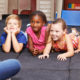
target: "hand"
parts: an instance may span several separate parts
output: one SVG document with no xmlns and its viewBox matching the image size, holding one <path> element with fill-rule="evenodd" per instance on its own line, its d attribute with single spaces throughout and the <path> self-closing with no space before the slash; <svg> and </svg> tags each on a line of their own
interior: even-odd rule
<svg viewBox="0 0 80 80">
<path fill-rule="evenodd" d="M 73 52 L 75 53 L 79 53 L 80 51 L 79 49 L 78 49 Z"/>
<path fill-rule="evenodd" d="M 63 61 L 67 60 L 66 55 L 65 57 L 65 53 L 63 54 L 59 54 L 57 57 L 57 59 Z"/>
<path fill-rule="evenodd" d="M 49 58 L 49 54 L 42 54 L 44 55 L 39 55 L 38 58 L 41 59 Z"/>
<path fill-rule="evenodd" d="M 17 35 L 20 31 L 20 28 L 16 28 L 12 31 L 12 35 L 13 34 Z"/>
<path fill-rule="evenodd" d="M 10 30 L 6 27 L 5 26 L 4 30 L 7 34 L 10 33 L 11 33 Z"/>
<path fill-rule="evenodd" d="M 35 48 L 33 50 L 33 55 L 36 56 L 39 52 L 39 50 Z"/>
</svg>

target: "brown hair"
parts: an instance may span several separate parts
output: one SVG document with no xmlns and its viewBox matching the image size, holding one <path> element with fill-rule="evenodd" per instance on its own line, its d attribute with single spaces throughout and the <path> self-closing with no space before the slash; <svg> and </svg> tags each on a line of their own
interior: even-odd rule
<svg viewBox="0 0 80 80">
<path fill-rule="evenodd" d="M 60 18 L 57 19 L 50 24 L 48 24 L 47 31 L 47 35 L 49 38 L 51 26 L 54 24 L 61 23 L 62 25 L 62 29 L 65 30 L 67 29 L 67 26 L 64 20 Z M 51 42 L 50 40 L 48 43 Z M 66 30 L 66 32 L 67 32 L 67 31 Z M 48 38 L 47 39 L 48 41 Z"/>
<path fill-rule="evenodd" d="M 20 26 L 21 28 L 22 22 L 19 16 L 15 14 L 13 14 L 9 15 L 6 19 L 5 23 L 7 26 L 7 24 L 10 19 L 14 19 L 18 20 L 19 24 L 19 28 Z"/>
<path fill-rule="evenodd" d="M 48 29 L 48 33 L 50 33 L 51 26 L 54 24 L 61 23 L 62 24 L 62 28 L 63 30 L 67 30 L 67 26 L 64 20 L 60 18 L 57 19 L 50 24 L 48 24 L 48 28 L 46 29 Z"/>
<path fill-rule="evenodd" d="M 37 16 L 36 15 L 40 16 L 45 23 L 46 24 L 47 23 L 47 19 L 45 14 L 41 11 L 35 11 L 31 13 L 30 18 L 30 22 L 32 20 L 33 16 Z"/>
<path fill-rule="evenodd" d="M 60 18 L 56 19 L 52 24 L 62 23 L 60 24 L 62 24 L 62 28 L 63 30 L 67 29 L 67 26 L 64 20 Z"/>
</svg>

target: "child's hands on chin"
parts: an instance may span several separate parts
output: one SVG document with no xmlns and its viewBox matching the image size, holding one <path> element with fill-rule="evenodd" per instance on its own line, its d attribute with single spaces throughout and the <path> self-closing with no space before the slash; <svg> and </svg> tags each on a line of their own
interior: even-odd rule
<svg viewBox="0 0 80 80">
<path fill-rule="evenodd" d="M 38 58 L 41 59 L 49 58 L 49 54 L 42 54 L 44 55 L 39 55 Z"/>
<path fill-rule="evenodd" d="M 20 32 L 20 28 L 16 28 L 11 32 L 16 35 Z"/>
<path fill-rule="evenodd" d="M 6 27 L 5 26 L 4 30 L 7 34 L 10 33 L 10 30 Z"/>
<path fill-rule="evenodd" d="M 66 54 L 59 54 L 57 57 L 57 59 L 63 61 L 67 60 L 66 56 L 64 55 Z"/>
</svg>

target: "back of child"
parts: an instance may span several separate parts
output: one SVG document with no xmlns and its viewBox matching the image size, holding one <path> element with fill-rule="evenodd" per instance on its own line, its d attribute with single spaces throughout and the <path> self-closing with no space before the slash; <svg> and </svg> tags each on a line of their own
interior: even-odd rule
<svg viewBox="0 0 80 80">
<path fill-rule="evenodd" d="M 30 16 L 30 22 L 31 26 L 29 26 L 26 30 L 26 32 L 28 36 L 28 45 L 27 46 L 33 55 L 41 54 L 43 51 L 45 47 L 46 38 L 45 40 L 46 36 L 45 37 L 46 32 L 46 28 L 45 23 L 46 25 L 47 21 L 46 17 L 44 13 L 40 11 L 37 11 L 33 12 Z"/>
</svg>

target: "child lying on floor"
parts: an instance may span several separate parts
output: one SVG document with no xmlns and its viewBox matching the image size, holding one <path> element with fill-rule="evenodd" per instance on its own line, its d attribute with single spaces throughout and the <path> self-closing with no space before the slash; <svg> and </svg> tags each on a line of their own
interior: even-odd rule
<svg viewBox="0 0 80 80">
<path fill-rule="evenodd" d="M 74 49 L 75 49 L 74 53 L 79 53 L 80 51 L 80 39 L 79 32 L 75 29 L 77 28 L 71 28 L 71 32 L 72 31 L 69 35 L 71 38 L 73 42 Z M 74 44 L 75 42 L 75 46 Z"/>
<path fill-rule="evenodd" d="M 48 58 L 49 58 L 49 54 L 51 50 L 51 48 L 57 52 L 58 51 L 67 51 L 65 53 L 61 54 L 60 53 L 57 57 L 58 60 L 63 60 L 63 61 L 67 59 L 68 57 L 72 57 L 74 54 L 74 48 L 78 49 L 77 53 L 79 50 L 80 52 L 80 44 L 78 47 L 79 40 L 78 39 L 74 39 L 78 37 L 74 36 L 75 37 L 73 38 L 69 36 L 73 34 L 67 34 L 67 27 L 65 22 L 63 21 L 65 20 L 59 19 L 58 19 L 52 23 L 50 27 L 49 25 L 50 29 L 50 32 L 47 44 L 46 45 L 46 46 L 42 55 L 38 56 L 39 59 L 43 59 L 47 57 Z M 76 40 L 78 41 L 75 41 Z"/>
<path fill-rule="evenodd" d="M 6 18 L 6 27 L 4 28 L 4 32 L 1 36 L 1 42 L 2 48 L 4 52 L 9 53 L 11 49 L 12 47 L 16 53 L 17 53 L 21 52 L 24 46 L 25 45 L 26 45 L 27 40 L 24 34 L 21 30 L 21 19 L 19 18 L 20 17 L 14 14 L 10 15 Z"/>
<path fill-rule="evenodd" d="M 40 11 L 34 11 L 30 16 L 30 22 L 31 26 L 29 26 L 26 30 L 26 32 L 28 36 L 28 43 L 27 47 L 30 51 L 32 54 L 33 55 L 35 56 L 39 54 L 43 53 L 43 51 L 45 47 L 45 41 L 46 43 L 45 39 L 46 41 L 46 35 L 45 37 L 46 31 L 46 26 L 44 26 L 47 22 L 47 21 L 46 17 L 44 13 Z"/>
</svg>

